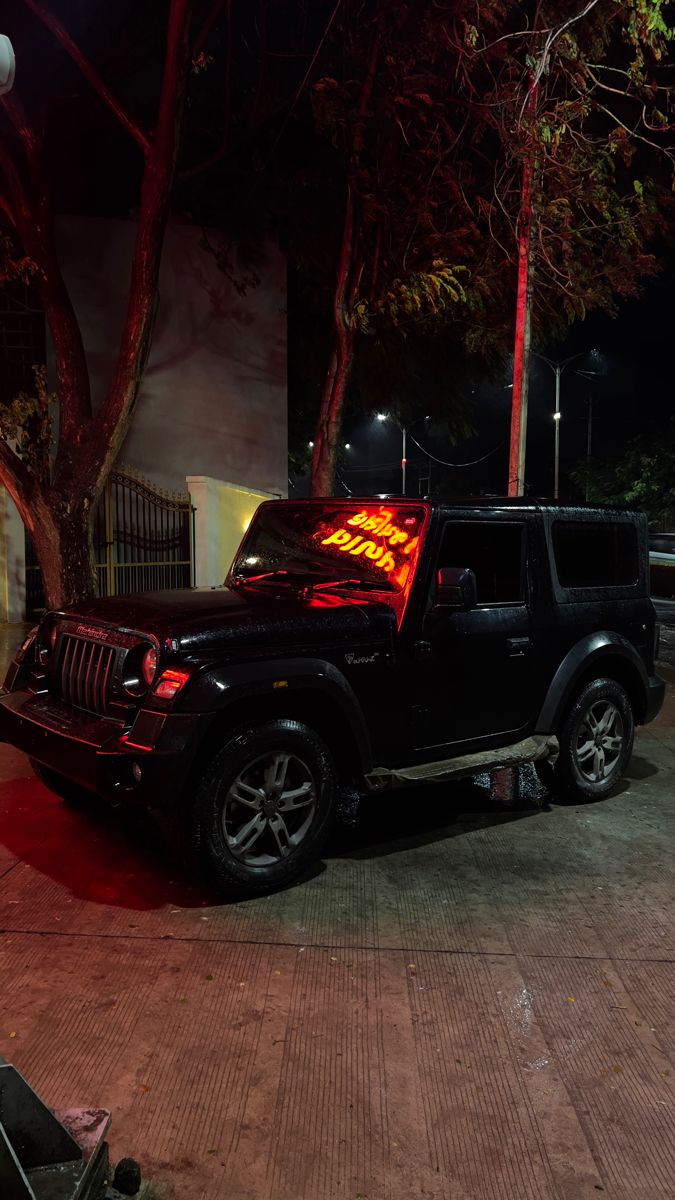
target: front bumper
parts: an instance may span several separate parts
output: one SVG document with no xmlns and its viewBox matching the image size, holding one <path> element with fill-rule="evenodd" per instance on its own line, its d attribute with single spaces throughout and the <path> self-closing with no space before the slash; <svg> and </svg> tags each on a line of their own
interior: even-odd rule
<svg viewBox="0 0 675 1200">
<path fill-rule="evenodd" d="M 649 676 L 646 700 L 646 709 L 643 723 L 648 723 L 654 719 L 658 714 L 663 704 L 665 695 L 665 681 L 656 675 Z"/>
<path fill-rule="evenodd" d="M 0 696 L 0 739 L 23 751 L 44 766 L 113 803 L 138 804 L 153 808 L 173 807 L 180 802 L 185 782 L 199 745 L 211 719 L 211 714 L 195 713 L 174 714 L 140 711 L 128 732 L 121 722 L 74 709 L 44 694 L 17 691 Z"/>
</svg>

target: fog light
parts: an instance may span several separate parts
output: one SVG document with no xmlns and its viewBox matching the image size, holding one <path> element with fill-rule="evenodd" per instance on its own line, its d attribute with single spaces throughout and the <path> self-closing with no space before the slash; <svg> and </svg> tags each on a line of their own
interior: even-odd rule
<svg viewBox="0 0 675 1200">
<path fill-rule="evenodd" d="M 131 771 L 132 769 L 132 775 L 135 783 L 140 783 L 142 776 L 142 770 L 140 764 L 133 761 Z"/>
</svg>

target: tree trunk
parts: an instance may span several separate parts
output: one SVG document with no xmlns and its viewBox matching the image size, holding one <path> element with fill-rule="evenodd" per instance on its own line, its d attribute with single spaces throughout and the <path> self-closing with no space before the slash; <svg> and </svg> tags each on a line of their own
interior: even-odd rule
<svg viewBox="0 0 675 1200">
<path fill-rule="evenodd" d="M 130 425 L 151 342 L 164 233 L 168 217 L 190 56 L 189 31 L 193 0 L 170 0 L 158 119 L 153 138 L 147 137 L 109 90 L 57 19 L 34 0 L 28 0 L 29 6 L 51 30 L 119 122 L 141 146 L 145 160 L 125 324 L 121 336 L 115 374 L 107 394 L 95 417 L 91 412 L 87 365 L 78 321 L 60 271 L 54 242 L 44 146 L 15 95 L 3 98 L 3 105 L 21 145 L 10 148 L 0 140 L 0 171 L 8 186 L 12 205 L 4 204 L 26 254 L 38 263 L 37 279 L 54 345 L 60 429 L 50 485 L 32 472 L 8 444 L 0 439 L 0 480 L 10 493 L 31 536 L 42 572 L 47 603 L 52 608 L 93 597 L 96 586 L 92 533 L 96 502 Z"/>
<path fill-rule="evenodd" d="M 332 354 L 324 388 L 312 459 L 310 489 L 312 497 L 332 496 L 335 491 L 335 475 L 346 393 L 353 363 L 356 334 L 355 330 L 346 327 L 338 338 L 338 345 Z"/>
<path fill-rule="evenodd" d="M 355 236 L 357 180 L 365 133 L 365 123 L 381 51 L 385 6 L 381 3 L 375 22 L 368 58 L 368 63 L 359 98 L 358 112 L 353 135 L 351 160 L 348 170 L 344 220 L 333 306 L 334 342 L 323 392 L 319 418 L 314 440 L 310 478 L 310 492 L 312 496 L 329 496 L 334 494 L 337 457 L 347 389 L 353 364 L 357 333 L 351 319 L 364 265 L 356 270 L 358 227 Z"/>
<path fill-rule="evenodd" d="M 350 301 L 354 288 L 350 283 L 354 275 L 354 193 L 351 183 L 348 183 L 339 263 L 333 304 L 334 344 L 324 386 L 311 463 L 310 492 L 312 496 L 331 496 L 334 491 L 338 443 L 341 430 L 347 384 L 350 376 L 356 339 L 356 329 L 351 325 Z"/>
<path fill-rule="evenodd" d="M 93 526 L 95 507 L 86 500 L 53 498 L 48 503 L 42 498 L 34 502 L 33 520 L 30 534 L 41 569 L 47 609 L 61 609 L 66 605 L 91 599 L 96 593 L 96 578 L 93 547 Z"/>
</svg>

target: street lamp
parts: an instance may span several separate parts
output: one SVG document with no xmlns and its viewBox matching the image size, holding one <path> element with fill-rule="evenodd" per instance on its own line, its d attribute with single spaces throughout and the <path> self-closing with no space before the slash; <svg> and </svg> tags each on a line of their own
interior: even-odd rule
<svg viewBox="0 0 675 1200">
<path fill-rule="evenodd" d="M 428 414 L 421 418 L 417 418 L 413 421 L 406 424 L 400 422 L 394 417 L 402 433 L 401 471 L 402 489 L 402 496 L 406 495 L 407 450 L 407 433 L 412 428 L 421 420 L 429 420 Z M 383 413 L 378 413 L 375 418 L 380 422 L 385 422 L 389 418 L 389 414 Z"/>
<path fill-rule="evenodd" d="M 588 503 L 589 497 L 590 473 L 590 467 L 592 448 L 593 399 L 593 393 L 590 389 L 587 398 L 588 413 L 587 414 L 587 440 L 586 463 L 585 496 L 585 502 Z M 577 370 L 574 372 L 585 379 L 592 380 L 601 375 L 600 371 L 583 370 Z"/>
<path fill-rule="evenodd" d="M 587 351 L 580 352 L 561 361 L 553 360 L 542 354 L 532 351 L 535 356 L 547 364 L 553 371 L 556 377 L 555 392 L 555 410 L 553 416 L 555 424 L 554 467 L 554 499 L 559 499 L 559 464 L 560 430 L 561 411 L 560 406 L 560 383 L 562 374 L 569 365 L 587 355 Z"/>
</svg>

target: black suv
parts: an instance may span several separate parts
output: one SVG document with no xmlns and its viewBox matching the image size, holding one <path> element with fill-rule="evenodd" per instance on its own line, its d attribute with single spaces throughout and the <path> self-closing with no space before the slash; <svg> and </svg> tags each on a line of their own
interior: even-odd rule
<svg viewBox="0 0 675 1200">
<path fill-rule="evenodd" d="M 341 788 L 361 790 L 399 780 L 434 779 L 532 759 L 549 789 L 576 799 L 603 797 L 618 783 L 631 755 L 635 724 L 651 721 L 663 703 L 664 683 L 654 674 L 657 628 L 648 590 L 647 521 L 638 513 L 496 499 L 450 502 L 371 499 L 264 503 L 258 510 L 222 589 L 162 592 L 96 601 L 46 615 L 15 656 L 0 701 L 0 736 L 29 754 L 38 776 L 61 796 L 80 787 L 110 799 L 181 813 L 198 856 L 216 882 L 232 894 L 256 894 L 292 880 L 323 847 Z"/>
</svg>

